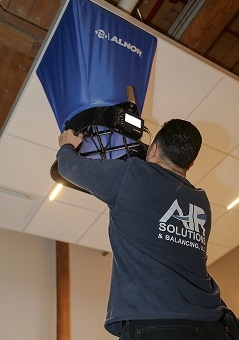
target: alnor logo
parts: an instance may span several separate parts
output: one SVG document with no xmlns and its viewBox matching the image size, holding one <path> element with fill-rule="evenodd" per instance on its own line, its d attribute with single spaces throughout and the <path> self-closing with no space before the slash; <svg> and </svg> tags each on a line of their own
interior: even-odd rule
<svg viewBox="0 0 239 340">
<path fill-rule="evenodd" d="M 103 29 L 99 29 L 95 31 L 95 32 L 98 37 L 98 38 L 103 39 L 107 39 L 108 41 L 113 42 L 123 47 L 128 49 L 132 52 L 135 53 L 141 57 L 142 55 L 142 51 L 138 48 L 130 43 L 123 40 L 123 39 L 116 36 L 115 35 L 111 37 L 110 33 L 107 33 L 107 35 Z"/>
</svg>

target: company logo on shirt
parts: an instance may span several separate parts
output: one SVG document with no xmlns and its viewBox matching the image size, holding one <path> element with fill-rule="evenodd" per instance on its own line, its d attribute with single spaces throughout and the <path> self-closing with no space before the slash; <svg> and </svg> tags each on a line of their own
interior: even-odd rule
<svg viewBox="0 0 239 340">
<path fill-rule="evenodd" d="M 142 52 L 140 49 L 133 45 L 129 42 L 124 41 L 123 39 L 116 36 L 111 36 L 111 34 L 109 33 L 104 33 L 106 32 L 102 29 L 99 29 L 95 31 L 95 32 L 98 37 L 98 38 L 103 39 L 107 39 L 108 41 L 113 42 L 123 47 L 128 49 L 132 52 L 137 54 L 140 58 L 142 56 Z"/>
<path fill-rule="evenodd" d="M 179 204 L 177 200 L 175 200 L 163 216 L 159 219 L 159 233 L 158 238 L 188 246 L 203 250 L 205 251 L 205 246 L 206 242 L 205 237 L 205 228 L 204 226 L 206 222 L 207 216 L 202 208 L 199 207 L 190 203 L 189 202 L 188 212 L 184 213 Z M 175 221 L 175 223 L 168 223 L 170 218 L 172 222 L 172 217 Z M 177 222 L 180 221 L 180 223 Z"/>
</svg>

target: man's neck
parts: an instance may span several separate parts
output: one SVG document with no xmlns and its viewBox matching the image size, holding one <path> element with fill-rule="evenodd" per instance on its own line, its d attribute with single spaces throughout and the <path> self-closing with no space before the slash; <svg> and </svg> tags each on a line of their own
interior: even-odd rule
<svg viewBox="0 0 239 340">
<path fill-rule="evenodd" d="M 182 177 L 186 178 L 186 170 L 183 169 L 172 163 L 168 163 L 161 160 L 158 160 L 154 163 L 157 164 L 164 168 L 173 172 Z"/>
<path fill-rule="evenodd" d="M 157 143 L 154 143 L 149 146 L 146 157 L 146 161 L 154 163 L 160 165 L 160 166 L 173 172 L 182 177 L 186 178 L 186 172 L 188 171 L 178 166 L 172 162 L 167 158 L 163 155 L 158 147 Z"/>
</svg>

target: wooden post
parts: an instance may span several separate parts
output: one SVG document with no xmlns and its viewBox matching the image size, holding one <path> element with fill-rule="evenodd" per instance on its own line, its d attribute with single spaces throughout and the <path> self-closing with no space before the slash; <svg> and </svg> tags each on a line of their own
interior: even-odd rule
<svg viewBox="0 0 239 340">
<path fill-rule="evenodd" d="M 69 244 L 62 242 L 56 241 L 56 255 L 57 277 L 57 340 L 70 340 L 70 281 L 69 258 Z"/>
</svg>

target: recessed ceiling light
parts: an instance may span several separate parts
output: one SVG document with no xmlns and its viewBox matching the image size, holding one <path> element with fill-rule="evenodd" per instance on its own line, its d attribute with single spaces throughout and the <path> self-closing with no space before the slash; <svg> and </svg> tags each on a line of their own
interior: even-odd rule
<svg viewBox="0 0 239 340">
<path fill-rule="evenodd" d="M 227 210 L 228 210 L 232 209 L 235 205 L 239 203 L 239 196 L 237 199 L 232 202 L 232 203 L 227 206 Z"/>
<path fill-rule="evenodd" d="M 49 197 L 49 201 L 53 201 L 60 191 L 62 189 L 63 185 L 61 184 L 57 184 L 52 191 Z"/>
</svg>

